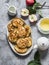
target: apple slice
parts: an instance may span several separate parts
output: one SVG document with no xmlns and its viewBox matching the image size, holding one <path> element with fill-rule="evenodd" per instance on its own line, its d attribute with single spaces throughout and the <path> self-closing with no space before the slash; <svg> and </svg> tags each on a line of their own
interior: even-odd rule
<svg viewBox="0 0 49 65">
<path fill-rule="evenodd" d="M 21 16 L 24 16 L 25 17 L 29 15 L 29 10 L 25 8 L 24 7 L 21 11 Z"/>
<path fill-rule="evenodd" d="M 29 15 L 29 20 L 30 22 L 34 22 L 37 21 L 37 16 L 33 14 Z"/>
</svg>

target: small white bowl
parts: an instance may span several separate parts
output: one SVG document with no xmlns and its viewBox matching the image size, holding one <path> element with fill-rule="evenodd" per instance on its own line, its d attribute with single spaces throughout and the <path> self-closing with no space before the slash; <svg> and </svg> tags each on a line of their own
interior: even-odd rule
<svg viewBox="0 0 49 65">
<path fill-rule="evenodd" d="M 9 6 L 8 10 L 8 14 L 12 16 L 15 16 L 17 12 L 17 10 L 15 6 L 14 5 L 10 5 L 12 6 Z"/>
<path fill-rule="evenodd" d="M 45 18 L 40 19 L 38 23 L 37 24 L 38 29 L 41 33 L 45 34 L 49 34 L 49 30 L 46 31 L 41 28 L 40 25 L 41 21 L 46 18 L 48 18 L 49 19 L 48 17 L 43 17 Z"/>
</svg>

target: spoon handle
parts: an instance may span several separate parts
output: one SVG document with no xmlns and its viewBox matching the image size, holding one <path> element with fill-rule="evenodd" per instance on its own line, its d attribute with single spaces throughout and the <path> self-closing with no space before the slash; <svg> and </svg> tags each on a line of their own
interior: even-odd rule
<svg viewBox="0 0 49 65">
<path fill-rule="evenodd" d="M 38 6 L 37 9 L 49 9 L 49 6 L 45 5 L 46 3 L 45 1 L 43 4 Z"/>
<path fill-rule="evenodd" d="M 45 1 L 41 6 L 42 9 L 46 3 Z"/>
</svg>

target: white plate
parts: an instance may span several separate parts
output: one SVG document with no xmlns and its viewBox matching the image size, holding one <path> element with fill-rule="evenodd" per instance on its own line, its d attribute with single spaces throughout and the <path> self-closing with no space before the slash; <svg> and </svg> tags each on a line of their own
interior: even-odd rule
<svg viewBox="0 0 49 65">
<path fill-rule="evenodd" d="M 39 25 L 41 21 L 43 18 L 42 19 L 41 18 L 37 24 L 37 27 L 40 32 L 44 34 L 49 34 L 49 31 L 43 31 L 40 27 Z M 47 18 L 49 17 L 44 17 Z"/>
<path fill-rule="evenodd" d="M 9 44 L 11 48 L 14 52 L 15 53 L 21 56 L 23 56 L 27 55 L 31 52 L 33 48 L 33 43 L 32 45 L 27 51 L 26 53 L 22 54 L 21 54 L 16 51 L 15 51 L 13 43 L 12 45 L 11 43 L 8 39 Z M 9 33 L 8 30 L 7 28 L 7 30 L 7 37 Z M 12 21 L 10 20 L 8 24 Z"/>
</svg>

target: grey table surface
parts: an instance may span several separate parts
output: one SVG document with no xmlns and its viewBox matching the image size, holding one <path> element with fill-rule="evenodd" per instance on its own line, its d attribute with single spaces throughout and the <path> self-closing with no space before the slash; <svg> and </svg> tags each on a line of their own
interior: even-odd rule
<svg viewBox="0 0 49 65">
<path fill-rule="evenodd" d="M 21 9 L 26 7 L 25 0 L 0 0 L 0 65 L 27 65 L 27 64 L 30 60 L 34 59 L 34 54 L 36 50 L 32 50 L 32 52 L 28 55 L 24 57 L 19 56 L 15 54 L 14 54 L 9 45 L 7 41 L 6 36 L 1 33 L 2 32 L 4 32 L 6 35 L 6 26 L 9 21 L 12 17 L 9 17 L 7 13 L 8 13 L 8 8 L 7 4 L 11 5 L 15 5 L 17 8 L 17 13 L 18 13 L 16 17 L 21 17 L 20 14 Z M 37 28 L 36 23 L 35 25 L 31 25 L 29 22 L 28 18 L 24 20 L 26 21 L 25 22 L 29 25 L 31 26 L 32 32 L 33 43 L 36 44 L 36 40 L 40 37 L 44 36 L 49 38 L 49 35 L 44 35 L 39 32 Z M 41 61 L 42 65 L 49 65 L 49 48 L 47 51 L 41 52 L 40 51 L 41 57 Z M 48 16 L 49 18 L 49 9 L 41 9 L 43 17 Z M 38 0 L 36 1 L 42 3 L 45 1 L 47 2 L 46 5 L 49 5 L 49 0 Z M 37 20 L 37 22 L 38 22 L 38 21 Z"/>
</svg>

